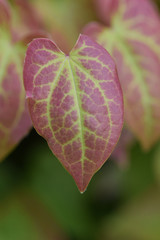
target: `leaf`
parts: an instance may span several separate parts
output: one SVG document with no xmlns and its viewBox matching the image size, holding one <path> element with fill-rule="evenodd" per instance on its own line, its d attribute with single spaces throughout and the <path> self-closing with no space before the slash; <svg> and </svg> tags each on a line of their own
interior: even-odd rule
<svg viewBox="0 0 160 240">
<path fill-rule="evenodd" d="M 160 20 L 157 12 L 150 1 L 146 0 L 139 1 L 139 0 L 124 0 L 120 1 L 116 12 L 111 19 L 111 27 L 108 28 L 97 23 L 91 23 L 84 29 L 84 33 L 87 34 L 107 49 L 114 59 L 117 65 L 119 76 L 125 100 L 125 120 L 129 127 L 140 141 L 144 149 L 148 149 L 160 138 L 160 114 L 159 110 L 160 104 L 160 82 L 159 78 L 160 74 Z"/>
<path fill-rule="evenodd" d="M 19 43 L 13 43 L 10 35 L 7 30 L 0 28 L 0 161 L 9 153 L 28 132 L 31 127 L 31 121 L 28 112 L 25 99 L 25 93 L 22 78 L 22 69 L 23 58 L 25 50 L 25 47 Z"/>
<path fill-rule="evenodd" d="M 32 19 L 36 17 L 29 3 L 19 0 L 17 0 L 10 6 L 7 0 L 0 0 L 0 161 L 4 159 L 7 155 L 29 131 L 32 125 L 31 121 L 29 116 L 28 109 L 25 98 L 25 94 L 22 77 L 23 75 L 23 61 L 25 53 L 26 47 L 26 43 L 34 37 L 41 36 L 45 37 L 48 35 L 39 29 L 37 23 Z M 31 25 L 30 21 L 32 21 L 32 28 Z"/>
<path fill-rule="evenodd" d="M 119 0 L 94 0 L 95 5 L 95 9 L 97 13 L 97 14 L 102 21 L 106 24 L 107 24 L 107 25 L 111 23 L 112 16 L 114 15 L 117 9 Z"/>
<path fill-rule="evenodd" d="M 90 180 L 94 174 L 105 162 L 113 150 L 119 138 L 123 123 L 123 105 L 122 94 L 117 75 L 115 64 L 106 50 L 86 36 L 81 35 L 72 51 L 67 55 L 60 51 L 51 40 L 43 39 L 36 39 L 29 45 L 26 56 L 24 67 L 24 83 L 28 100 L 29 108 L 33 124 L 38 133 L 46 139 L 52 151 L 74 178 L 78 187 L 80 192 L 84 192 Z"/>
</svg>

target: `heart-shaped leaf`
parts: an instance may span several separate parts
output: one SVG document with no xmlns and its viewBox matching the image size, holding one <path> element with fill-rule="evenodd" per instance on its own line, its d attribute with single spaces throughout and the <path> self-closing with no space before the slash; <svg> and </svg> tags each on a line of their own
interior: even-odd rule
<svg viewBox="0 0 160 240">
<path fill-rule="evenodd" d="M 46 34 L 40 31 L 38 28 L 34 31 L 32 31 L 33 29 L 28 30 L 28 34 L 26 36 L 25 31 L 26 31 L 24 19 L 21 17 L 20 25 L 16 24 L 13 15 L 14 9 L 16 4 L 21 3 L 17 0 L 10 6 L 7 0 L 0 0 L 0 161 L 9 153 L 28 132 L 32 125 L 28 111 L 28 108 L 26 103 L 24 86 L 23 83 L 23 64 L 24 58 L 27 42 L 32 40 L 35 36 L 41 36 L 45 37 Z M 25 6 L 28 11 L 27 15 L 25 19 L 30 16 L 32 11 L 26 7 L 26 2 Z M 16 17 L 18 20 L 20 16 L 17 11 Z M 16 25 L 16 30 L 14 25 L 14 24 Z M 23 28 L 20 27 L 22 24 Z"/>
<path fill-rule="evenodd" d="M 31 42 L 27 51 L 24 67 L 24 82 L 31 116 L 34 126 L 38 133 L 46 139 L 52 151 L 74 178 L 80 191 L 84 192 L 90 180 L 94 174 L 103 164 L 107 159 L 113 150 L 119 138 L 123 123 L 123 105 L 122 94 L 118 79 L 115 65 L 112 59 L 106 50 L 86 36 L 81 35 L 72 51 L 67 55 L 60 51 L 54 43 L 48 39 L 37 39 Z"/>
<path fill-rule="evenodd" d="M 118 0 L 118 6 L 111 18 L 111 27 L 108 28 L 97 23 L 91 23 L 85 28 L 84 33 L 96 40 L 106 48 L 114 58 L 118 69 L 118 73 L 123 91 L 125 100 L 125 119 L 128 125 L 140 141 L 142 145 L 145 149 L 149 149 L 160 137 L 160 110 L 159 112 L 160 104 L 160 21 L 158 13 L 154 8 L 151 1 L 147 0 Z"/>
</svg>

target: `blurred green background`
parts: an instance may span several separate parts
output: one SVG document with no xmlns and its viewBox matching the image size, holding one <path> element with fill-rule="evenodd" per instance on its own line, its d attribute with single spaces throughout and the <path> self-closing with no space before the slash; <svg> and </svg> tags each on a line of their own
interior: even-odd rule
<svg viewBox="0 0 160 240">
<path fill-rule="evenodd" d="M 116 159 L 116 153 L 112 155 L 97 174 L 93 178 L 87 190 L 84 194 L 80 194 L 72 178 L 53 155 L 49 149 L 46 142 L 33 130 L 30 133 L 10 155 L 0 164 L 0 240 L 160 240 L 160 142 L 149 152 L 143 152 L 138 142 L 133 139 L 129 145 L 123 146 L 125 153 L 120 159 Z M 41 0 L 39 3 L 39 11 L 42 12 L 43 7 L 46 6 L 46 2 L 51 2 L 48 6 L 53 14 L 48 14 L 48 18 L 45 23 L 50 22 L 46 28 L 52 29 L 52 19 L 56 19 L 54 23 L 57 27 L 58 31 L 66 31 L 67 36 L 65 40 L 69 42 L 69 47 L 73 44 L 81 28 L 89 21 L 96 19 L 93 7 L 90 0 L 58 0 L 48 1 Z M 69 20 L 64 28 L 64 23 L 65 19 Z M 38 0 L 34 0 L 32 4 L 37 4 Z M 160 5 L 159 0 L 156 4 Z M 13 4 L 15 1 L 9 1 Z"/>
<path fill-rule="evenodd" d="M 144 153 L 138 143 L 134 141 L 128 150 L 128 163 L 125 167 L 115 161 L 111 157 L 97 174 L 93 178 L 87 190 L 84 194 L 80 194 L 72 178 L 64 169 L 48 148 L 47 144 L 33 129 L 29 136 L 23 140 L 16 150 L 1 164 L 0 169 L 0 239 L 5 240 L 23 240 L 34 239 L 32 240 L 50 239 L 91 240 L 89 239 L 124 240 L 132 239 L 135 240 L 159 240 L 160 236 L 160 192 L 159 188 L 160 178 L 160 147 L 159 143 L 150 153 Z"/>
</svg>

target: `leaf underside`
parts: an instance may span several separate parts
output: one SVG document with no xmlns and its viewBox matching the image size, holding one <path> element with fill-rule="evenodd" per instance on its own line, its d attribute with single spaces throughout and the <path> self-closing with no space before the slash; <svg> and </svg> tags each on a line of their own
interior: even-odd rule
<svg viewBox="0 0 160 240">
<path fill-rule="evenodd" d="M 159 109 L 160 103 L 160 33 L 160 21 L 159 16 L 151 1 L 147 0 L 118 0 L 117 8 L 110 20 L 111 24 L 110 29 L 97 23 L 91 23 L 84 29 L 84 33 L 91 37 L 107 49 L 114 59 L 117 65 L 118 73 L 124 95 L 125 103 L 125 120 L 129 127 L 140 141 L 144 149 L 148 149 L 160 138 L 160 113 Z M 103 1 L 97 2 L 97 4 L 101 2 L 101 5 Z M 107 24 L 108 19 L 106 19 Z"/>
<path fill-rule="evenodd" d="M 31 42 L 27 50 L 24 68 L 24 83 L 28 100 L 29 109 L 34 126 L 38 133 L 46 139 L 51 150 L 73 177 L 80 191 L 84 192 L 90 180 L 96 171 L 100 168 L 110 155 L 116 144 L 120 135 L 123 123 L 123 105 L 122 94 L 118 79 L 114 62 L 106 50 L 86 36 L 81 35 L 78 40 L 75 46 L 68 56 L 61 52 L 51 40 L 45 39 L 37 39 Z"/>
</svg>

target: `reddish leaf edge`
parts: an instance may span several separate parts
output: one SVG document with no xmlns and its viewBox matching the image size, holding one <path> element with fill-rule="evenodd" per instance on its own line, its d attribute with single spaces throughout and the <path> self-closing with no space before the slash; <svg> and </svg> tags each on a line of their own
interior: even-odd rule
<svg viewBox="0 0 160 240">
<path fill-rule="evenodd" d="M 66 57 L 69 57 L 72 52 L 80 40 L 81 37 L 86 37 L 91 39 L 92 41 L 93 42 L 102 47 L 110 56 L 114 63 L 116 63 L 115 62 L 112 57 L 106 49 L 101 45 L 84 33 L 85 34 L 81 33 L 78 38 L 75 44 L 68 54 L 67 54 L 60 49 L 53 39 L 45 37 L 45 36 L 38 38 L 31 39 L 33 40 L 27 44 L 27 48 L 28 47 L 33 44 L 34 44 L 35 41 L 40 40 L 48 40 L 52 44 L 63 54 L 65 54 Z M 91 177 L 90 180 L 86 186 L 83 186 L 83 188 L 77 184 L 74 178 L 74 177 L 61 162 L 58 158 L 52 151 L 47 141 L 46 140 L 38 131 L 34 126 L 34 125 L 31 113 L 30 112 L 30 108 L 28 108 L 33 127 L 37 133 L 39 135 L 43 138 L 44 138 L 47 143 L 48 146 L 53 155 L 55 156 L 62 166 L 67 172 L 69 174 L 73 177 L 75 183 L 80 193 L 82 194 L 86 192 L 89 184 L 91 181 L 94 175 L 101 169 L 104 164 L 104 161 L 101 165 L 94 173 Z M 119 86 L 122 96 L 122 121 L 120 133 L 118 138 L 114 145 L 114 147 L 110 153 L 110 154 L 106 160 L 106 161 L 108 160 L 115 149 L 119 140 L 121 136 L 124 124 L 124 102 L 122 89 L 119 80 Z M 26 99 L 29 103 L 29 100 L 34 96 L 27 91 L 26 90 L 24 77 L 25 73 L 25 68 L 23 68 L 23 76 L 24 86 L 26 93 Z M 28 56 L 28 51 L 26 51 L 26 53 L 24 61 L 24 65 L 25 65 L 27 56 Z M 92 22 L 91 24 L 93 24 L 93 27 L 97 27 L 99 25 L 95 22 Z M 89 25 L 90 25 L 90 22 L 87 26 L 87 29 Z M 118 73 L 116 68 L 117 75 L 118 77 Z M 97 30 L 99 30 L 98 27 Z M 103 28 L 103 23 L 102 26 Z M 115 65 L 116 67 L 116 64 Z"/>
</svg>

